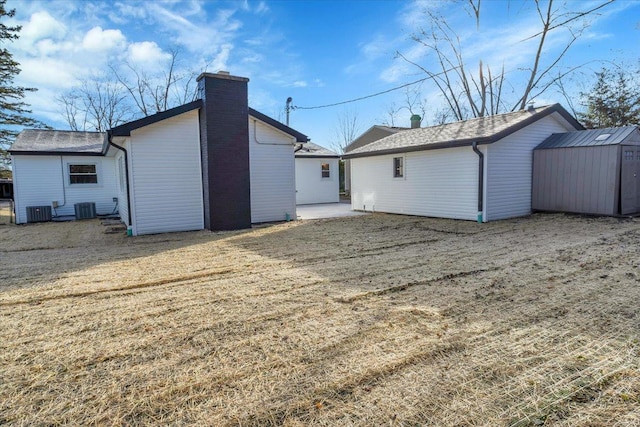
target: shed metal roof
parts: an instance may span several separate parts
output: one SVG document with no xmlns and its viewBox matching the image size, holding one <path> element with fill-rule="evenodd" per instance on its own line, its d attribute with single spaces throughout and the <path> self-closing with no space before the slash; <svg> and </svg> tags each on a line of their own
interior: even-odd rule
<svg viewBox="0 0 640 427">
<path fill-rule="evenodd" d="M 58 155 L 63 154 L 86 155 L 103 155 L 108 147 L 107 135 L 106 132 L 90 132 L 68 131 L 37 129 L 26 129 L 19 134 L 9 151 L 13 154 L 41 154 L 39 155 L 51 154 Z"/>
<path fill-rule="evenodd" d="M 306 142 L 299 150 L 295 152 L 295 158 L 338 158 L 341 156 L 334 152 L 316 144 L 310 142 Z"/>
<path fill-rule="evenodd" d="M 601 146 L 616 145 L 624 142 L 631 137 L 638 128 L 637 126 L 625 126 L 623 127 L 614 127 L 598 129 L 592 129 L 553 134 L 543 141 L 536 149 L 568 148 L 573 147 Z"/>
<path fill-rule="evenodd" d="M 540 107 L 530 110 L 523 110 L 499 115 L 489 116 L 424 128 L 411 129 L 396 133 L 347 153 L 342 157 L 347 158 L 361 157 L 454 147 L 469 146 L 474 142 L 481 144 L 489 144 L 497 141 L 553 113 L 558 113 L 578 130 L 583 127 L 559 104 Z"/>
</svg>

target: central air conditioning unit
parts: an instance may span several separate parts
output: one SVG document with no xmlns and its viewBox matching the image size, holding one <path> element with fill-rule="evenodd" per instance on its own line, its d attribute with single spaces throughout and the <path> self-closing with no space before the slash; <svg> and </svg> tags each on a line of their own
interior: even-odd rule
<svg viewBox="0 0 640 427">
<path fill-rule="evenodd" d="M 26 207 L 27 219 L 27 223 L 46 222 L 52 220 L 52 211 L 51 206 L 30 206 Z"/>
<path fill-rule="evenodd" d="M 95 203 L 91 202 L 87 202 L 83 203 L 78 203 L 74 204 L 75 212 L 75 216 L 77 220 L 84 219 L 89 219 L 96 218 L 96 210 Z"/>
</svg>

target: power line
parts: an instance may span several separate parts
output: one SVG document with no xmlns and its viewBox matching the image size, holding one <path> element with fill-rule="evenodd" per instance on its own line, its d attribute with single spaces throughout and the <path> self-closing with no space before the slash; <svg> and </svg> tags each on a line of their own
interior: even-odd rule
<svg viewBox="0 0 640 427">
<path fill-rule="evenodd" d="M 349 100 L 328 104 L 310 107 L 292 106 L 291 109 L 302 109 L 307 110 L 325 108 L 351 103 L 385 94 L 400 89 L 420 83 L 427 80 L 432 79 L 440 75 L 445 74 L 460 67 L 451 67 L 453 68 L 436 73 L 431 74 L 428 76 L 418 80 L 395 87 L 387 90 L 372 94 Z"/>
<path fill-rule="evenodd" d="M 426 77 L 421 79 L 392 88 L 384 91 L 361 97 L 345 101 L 338 102 L 324 105 L 308 107 L 300 106 L 295 106 L 291 108 L 295 109 L 303 109 L 307 110 L 324 108 L 336 106 L 359 101 L 381 95 L 419 83 L 420 83 L 431 78 L 432 77 Z"/>
</svg>

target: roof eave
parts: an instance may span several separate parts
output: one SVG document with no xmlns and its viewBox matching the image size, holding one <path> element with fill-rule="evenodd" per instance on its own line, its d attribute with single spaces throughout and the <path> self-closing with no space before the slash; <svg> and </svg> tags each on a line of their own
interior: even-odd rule
<svg viewBox="0 0 640 427">
<path fill-rule="evenodd" d="M 336 158 L 338 159 L 342 156 L 338 155 L 328 155 L 330 154 L 325 155 L 321 155 L 301 154 L 303 155 L 296 154 L 295 157 L 298 158 Z"/>
<path fill-rule="evenodd" d="M 456 148 L 470 146 L 475 142 L 479 145 L 486 145 L 495 142 L 492 138 L 488 138 L 467 139 L 463 140 L 449 141 L 441 143 L 427 144 L 390 149 L 368 152 L 349 154 L 345 153 L 342 157 L 346 159 L 362 157 L 376 156 L 380 155 L 397 154 L 412 152 L 433 150 L 437 149 Z"/>
<path fill-rule="evenodd" d="M 296 142 L 301 143 L 307 143 L 310 139 L 308 136 L 286 125 L 281 123 L 266 115 L 250 107 L 248 109 L 249 115 L 275 128 L 296 138 Z"/>
<path fill-rule="evenodd" d="M 132 131 L 158 122 L 170 118 L 202 107 L 202 100 L 198 99 L 189 103 L 164 111 L 130 122 L 117 126 L 109 130 L 109 134 L 112 136 L 130 136 Z"/>
<path fill-rule="evenodd" d="M 103 156 L 106 154 L 102 152 L 86 152 L 64 151 L 31 151 L 11 150 L 7 151 L 12 155 L 54 155 L 61 156 L 59 155 L 72 156 Z"/>
<path fill-rule="evenodd" d="M 534 113 L 529 117 L 501 131 L 487 137 L 477 138 L 472 138 L 445 142 L 441 143 L 427 144 L 368 152 L 350 154 L 346 153 L 343 158 L 351 158 L 375 156 L 429 150 L 470 146 L 475 142 L 479 145 L 484 145 L 496 142 L 551 114 L 555 112 L 559 113 L 564 119 L 578 130 L 582 130 L 585 128 L 574 118 L 559 104 L 555 104 L 541 111 Z"/>
</svg>

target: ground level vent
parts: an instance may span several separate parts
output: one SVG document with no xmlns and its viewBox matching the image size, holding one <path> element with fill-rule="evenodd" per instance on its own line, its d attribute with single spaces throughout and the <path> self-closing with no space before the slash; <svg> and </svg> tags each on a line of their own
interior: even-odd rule
<svg viewBox="0 0 640 427">
<path fill-rule="evenodd" d="M 91 202 L 86 202 L 84 203 L 78 203 L 74 204 L 75 211 L 75 215 L 76 219 L 87 219 L 96 218 L 96 208 L 95 203 Z"/>
</svg>

